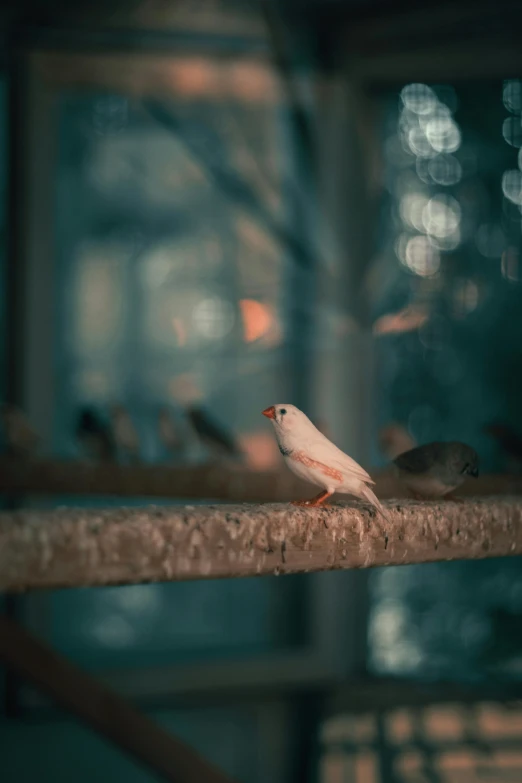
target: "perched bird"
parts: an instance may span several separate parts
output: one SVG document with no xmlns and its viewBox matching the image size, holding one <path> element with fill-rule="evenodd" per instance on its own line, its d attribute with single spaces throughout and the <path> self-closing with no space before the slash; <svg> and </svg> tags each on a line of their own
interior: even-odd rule
<svg viewBox="0 0 522 783">
<path fill-rule="evenodd" d="M 459 500 L 449 494 L 463 483 L 467 476 L 478 477 L 479 458 L 475 450 L 463 443 L 457 442 L 434 442 L 413 449 L 398 456 L 394 461 L 397 478 L 414 497 L 420 499 L 449 497 L 449 499 Z"/>
<path fill-rule="evenodd" d="M 171 455 L 178 454 L 183 447 L 183 439 L 170 411 L 167 406 L 161 406 L 158 412 L 158 416 L 157 423 L 159 439 L 165 450 Z"/>
<path fill-rule="evenodd" d="M 294 505 L 317 507 L 335 492 L 354 495 L 367 501 L 383 516 L 386 521 L 390 521 L 389 516 L 369 486 L 374 483 L 368 473 L 350 457 L 338 448 L 320 432 L 302 411 L 290 404 L 277 404 L 266 409 L 261 413 L 272 421 L 281 454 L 290 470 L 300 478 L 322 488 L 321 492 L 311 500 L 294 501 Z"/>
<path fill-rule="evenodd" d="M 232 436 L 222 428 L 211 418 L 207 412 L 200 407 L 194 406 L 188 409 L 187 414 L 190 423 L 203 445 L 208 449 L 214 458 L 231 457 L 235 458 L 242 457 L 243 453 Z"/>
<path fill-rule="evenodd" d="M 80 446 L 89 458 L 99 461 L 115 460 L 115 445 L 111 435 L 109 427 L 104 423 L 92 408 L 87 407 L 82 409 L 78 417 L 75 434 Z"/>
<path fill-rule="evenodd" d="M 16 406 L 7 404 L 3 404 L 0 409 L 0 415 L 3 431 L 5 444 L 7 453 L 12 456 L 28 458 L 34 454 L 40 441 L 39 437 L 29 422 L 25 413 Z"/>
<path fill-rule="evenodd" d="M 117 452 L 123 457 L 135 462 L 140 460 L 140 444 L 138 435 L 131 418 L 127 410 L 120 404 L 111 406 L 110 412 L 111 416 L 112 435 Z"/>
<path fill-rule="evenodd" d="M 391 423 L 380 430 L 378 437 L 380 450 L 387 459 L 392 460 L 401 454 L 414 448 L 418 445 L 404 426 L 397 423 Z"/>
</svg>

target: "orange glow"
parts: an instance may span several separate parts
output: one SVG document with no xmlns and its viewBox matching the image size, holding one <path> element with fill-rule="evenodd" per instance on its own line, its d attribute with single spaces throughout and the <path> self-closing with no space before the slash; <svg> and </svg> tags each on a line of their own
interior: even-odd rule
<svg viewBox="0 0 522 783">
<path fill-rule="evenodd" d="M 412 717 L 410 712 L 404 708 L 400 710 L 396 710 L 389 715 L 387 722 L 388 731 L 392 742 L 400 744 L 401 743 L 407 743 L 411 739 L 413 731 L 412 724 Z"/>
<path fill-rule="evenodd" d="M 260 471 L 273 469 L 279 465 L 279 453 L 276 441 L 271 433 L 259 432 L 254 432 L 239 436 L 239 442 L 242 450 L 246 456 L 247 463 L 251 469 Z"/>
<path fill-rule="evenodd" d="M 183 95 L 200 96 L 206 95 L 213 90 L 215 83 L 215 76 L 207 60 L 196 58 L 187 59 L 172 67 L 172 76 L 176 91 Z"/>
<path fill-rule="evenodd" d="M 274 323 L 274 318 L 268 306 L 255 300 L 247 299 L 243 299 L 239 301 L 243 324 L 244 338 L 246 342 L 254 342 L 267 334 Z"/>
<path fill-rule="evenodd" d="M 272 103 L 280 97 L 281 93 L 279 84 L 271 70 L 262 64 L 254 63 L 217 63 L 206 58 L 188 57 L 167 64 L 168 80 L 176 93 L 188 98 L 197 98 L 202 97 L 219 100 L 230 98 L 251 103 Z"/>
<path fill-rule="evenodd" d="M 172 325 L 177 337 L 179 347 L 182 347 L 186 345 L 187 339 L 186 329 L 184 323 L 179 318 L 175 317 L 172 320 Z"/>
<path fill-rule="evenodd" d="M 455 706 L 450 706 L 446 707 L 435 707 L 426 709 L 424 718 L 427 736 L 428 734 L 431 739 L 440 741 L 461 739 L 463 737 L 464 725 L 464 721 L 460 712 Z"/>
<path fill-rule="evenodd" d="M 385 334 L 402 333 L 414 331 L 424 324 L 428 318 L 428 314 L 425 308 L 420 307 L 411 306 L 395 313 L 390 313 L 383 316 L 376 321 L 373 328 L 374 333 L 382 335 Z"/>
<path fill-rule="evenodd" d="M 354 759 L 355 779 L 358 783 L 369 783 L 369 781 L 377 781 L 381 774 L 377 772 L 377 753 L 366 750 L 356 754 Z"/>
</svg>

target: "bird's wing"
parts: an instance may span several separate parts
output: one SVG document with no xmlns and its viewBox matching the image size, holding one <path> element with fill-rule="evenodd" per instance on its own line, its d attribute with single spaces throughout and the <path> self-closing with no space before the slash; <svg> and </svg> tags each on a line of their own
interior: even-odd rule
<svg viewBox="0 0 522 783">
<path fill-rule="evenodd" d="M 403 471 L 415 474 L 421 474 L 429 471 L 440 458 L 440 449 L 438 443 L 434 443 L 421 446 L 406 452 L 398 456 L 393 462 Z"/>
<path fill-rule="evenodd" d="M 209 439 L 220 445 L 232 453 L 237 453 L 237 445 L 231 436 L 206 414 L 198 410 L 191 410 L 189 413 L 189 418 L 194 428 L 200 437 Z"/>
<path fill-rule="evenodd" d="M 316 437 L 307 444 L 307 451 L 313 458 L 341 471 L 355 477 L 366 484 L 373 484 L 375 483 L 368 473 L 353 459 L 325 437 L 318 433 L 321 437 Z"/>
</svg>

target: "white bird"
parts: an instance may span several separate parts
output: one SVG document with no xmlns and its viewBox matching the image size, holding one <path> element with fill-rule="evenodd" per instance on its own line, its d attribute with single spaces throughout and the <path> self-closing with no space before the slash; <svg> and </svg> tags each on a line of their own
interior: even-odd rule
<svg viewBox="0 0 522 783">
<path fill-rule="evenodd" d="M 319 431 L 302 411 L 290 404 L 276 404 L 261 412 L 272 421 L 281 454 L 290 470 L 300 478 L 322 488 L 321 492 L 313 499 L 302 501 L 294 501 L 294 505 L 315 507 L 320 505 L 336 492 L 352 495 L 366 500 L 390 523 L 390 518 L 369 485 L 374 483 L 368 473 L 350 457 L 338 448 Z"/>
</svg>

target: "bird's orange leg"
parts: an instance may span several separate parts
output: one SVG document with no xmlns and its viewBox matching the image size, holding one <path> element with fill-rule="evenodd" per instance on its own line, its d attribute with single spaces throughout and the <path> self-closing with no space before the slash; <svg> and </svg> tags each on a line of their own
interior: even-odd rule
<svg viewBox="0 0 522 783">
<path fill-rule="evenodd" d="M 296 501 L 292 501 L 292 504 L 298 506 L 317 507 L 323 504 L 333 493 L 325 489 L 316 496 L 309 500 Z"/>
</svg>

